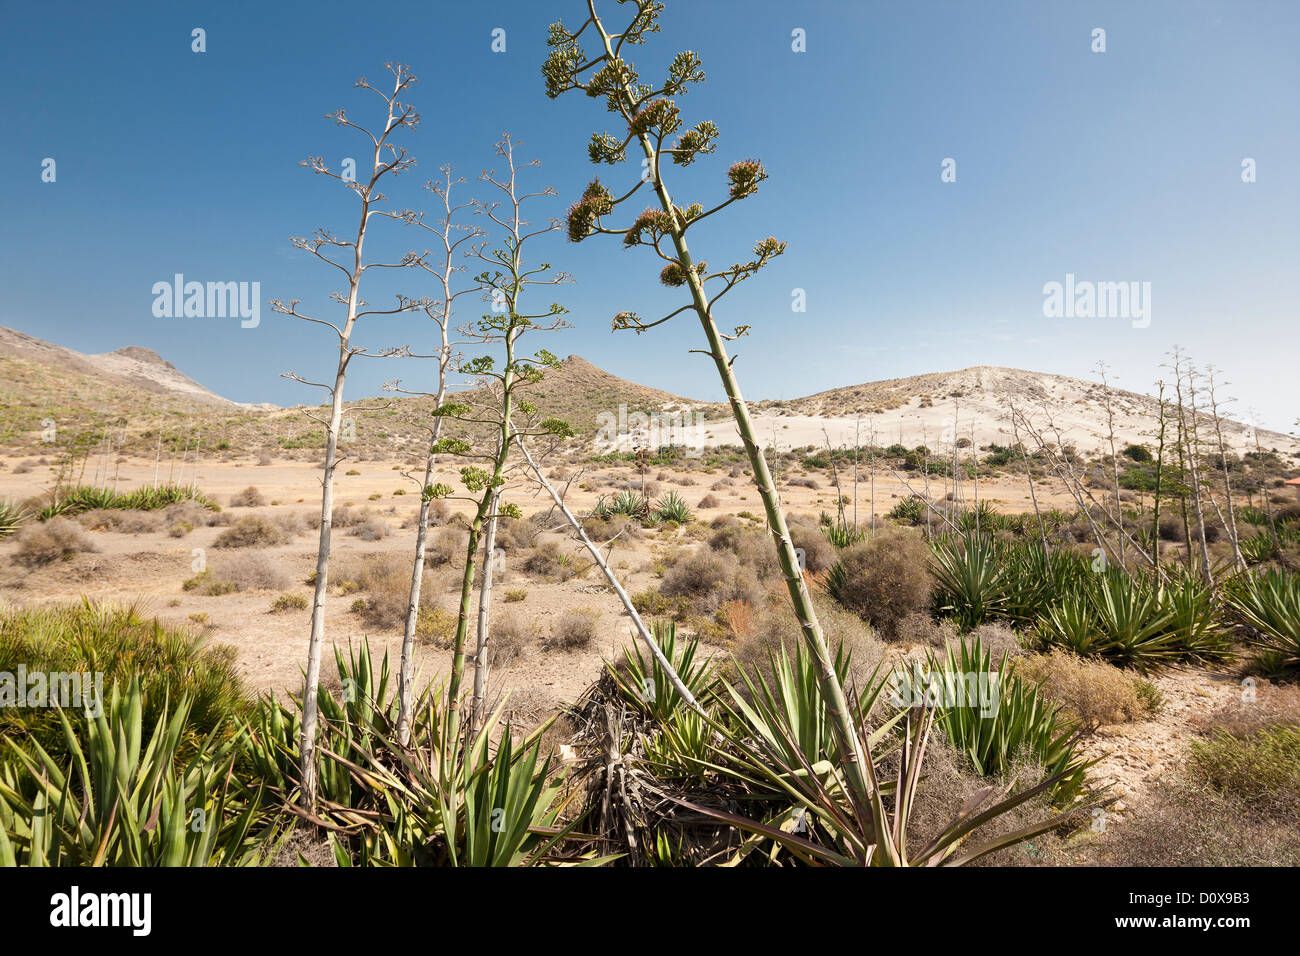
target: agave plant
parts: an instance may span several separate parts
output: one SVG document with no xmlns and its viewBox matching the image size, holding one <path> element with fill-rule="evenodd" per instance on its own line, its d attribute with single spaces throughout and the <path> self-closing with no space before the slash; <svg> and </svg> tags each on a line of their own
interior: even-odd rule
<svg viewBox="0 0 1300 956">
<path fill-rule="evenodd" d="M 994 668 L 991 653 L 975 638 L 950 645 L 942 659 L 932 652 L 927 656 L 928 670 L 920 676 L 927 689 L 933 688 L 938 698 L 938 718 L 941 727 L 955 747 L 967 755 L 976 771 L 982 775 L 997 776 L 1010 771 L 1016 760 L 1027 755 L 1041 764 L 1047 774 L 1057 779 L 1053 792 L 1059 800 L 1071 800 L 1082 791 L 1087 765 L 1075 752 L 1079 727 L 1062 719 L 1056 707 L 1046 701 L 1036 687 L 1017 676 L 1006 652 Z"/>
<path fill-rule="evenodd" d="M 1006 592 L 1008 565 L 1002 560 L 997 547 L 989 537 L 969 535 L 957 541 L 950 539 L 935 540 L 932 546 L 935 560 L 936 602 L 940 613 L 953 616 L 961 630 L 969 630 L 1005 612 L 1007 600 Z"/>
<path fill-rule="evenodd" d="M 338 698 L 322 687 L 317 696 L 322 725 L 316 770 L 321 804 L 342 814 L 351 824 L 362 818 L 351 811 L 364 805 L 366 790 L 351 772 L 351 765 L 371 750 L 376 741 L 396 732 L 398 702 L 390 689 L 390 663 L 387 651 L 376 669 L 368 643 L 347 650 L 335 647 L 334 652 L 343 691 Z M 300 784 L 301 702 L 295 697 L 289 705 L 271 696 L 262 699 L 244 727 L 244 752 L 256 777 L 287 802 L 292 801 Z M 412 729 L 412 743 L 416 746 L 427 741 L 432 730 L 427 724 L 416 722 Z M 424 704 L 434 688 L 426 688 L 415 713 L 427 716 Z"/>
<path fill-rule="evenodd" d="M 1095 580 L 1087 592 L 1100 634 L 1100 654 L 1118 666 L 1132 666 L 1144 674 L 1151 668 L 1167 664 L 1178 657 L 1178 634 L 1174 629 L 1174 613 L 1166 604 L 1162 604 L 1160 592 L 1144 579 L 1131 576 L 1118 567 L 1111 567 L 1095 576 Z"/>
<path fill-rule="evenodd" d="M 958 525 L 965 534 L 986 533 L 998 530 L 1014 530 L 1018 524 L 1015 519 L 998 513 L 988 501 L 982 500 L 975 506 L 962 512 L 958 519 Z"/>
<path fill-rule="evenodd" d="M 640 521 L 649 518 L 652 512 L 651 503 L 645 496 L 633 491 L 623 491 L 614 495 L 608 501 L 602 498 L 597 504 L 594 510 L 597 517 L 605 518 L 615 515 L 622 515 Z"/>
<path fill-rule="evenodd" d="M 1270 560 L 1277 554 L 1277 547 L 1271 535 L 1265 532 L 1260 532 L 1248 537 L 1241 537 L 1238 543 L 1242 556 L 1249 565 L 1258 565 Z"/>
<path fill-rule="evenodd" d="M 1055 603 L 1049 607 L 1037 623 L 1037 635 L 1045 645 L 1063 647 L 1082 657 L 1101 656 L 1103 645 L 1100 629 L 1090 604 L 1082 589 L 1075 589 L 1066 593 Z"/>
<path fill-rule="evenodd" d="M 768 673 L 740 670 L 741 688 L 725 684 L 731 702 L 721 707 L 731 726 L 748 728 L 760 737 L 766 749 L 779 756 L 784 765 L 829 765 L 839 763 L 841 755 L 825 703 L 818 690 L 815 659 L 797 644 L 792 657 L 784 646 L 769 655 Z M 874 674 L 857 696 L 857 708 L 865 713 L 869 711 L 885 685 Z M 847 684 L 851 657 L 841 646 L 832 664 L 842 685 Z M 789 727 L 789 734 L 779 729 Z"/>
<path fill-rule="evenodd" d="M 316 756 L 319 793 L 316 812 L 307 819 L 330 832 L 336 860 L 341 865 L 513 866 L 557 862 L 593 862 L 568 848 L 573 823 L 559 823 L 567 803 L 539 741 L 549 722 L 518 741 L 500 719 L 506 700 L 463 742 L 449 717 L 444 694 L 430 687 L 417 700 L 408 745 L 401 744 L 397 729 L 398 700 L 390 688 L 388 655 L 377 669 L 365 644 L 347 654 L 336 648 L 336 661 L 344 689 L 341 701 L 322 689 L 318 696 L 321 726 Z M 305 815 L 294 800 L 299 784 L 300 703 L 291 707 L 267 700 L 246 726 L 246 748 L 256 777 L 263 780 L 288 811 Z"/>
<path fill-rule="evenodd" d="M 913 495 L 900 501 L 888 512 L 887 517 L 896 521 L 900 521 L 913 526 L 921 524 L 924 520 L 926 505 L 925 501 L 920 497 Z"/>
<path fill-rule="evenodd" d="M 622 698 L 633 709 L 659 722 L 667 719 L 686 703 L 657 659 L 649 653 L 643 654 L 639 643 L 624 649 L 624 667 L 606 666 Z M 693 698 L 702 704 L 707 703 L 714 694 L 718 681 L 714 664 L 708 660 L 697 660 L 699 641 L 695 637 L 678 645 L 675 621 L 652 621 L 651 631 L 658 646 Z"/>
<path fill-rule="evenodd" d="M 688 708 L 678 708 L 662 721 L 645 742 L 646 757 L 667 776 L 692 779 L 700 784 L 712 768 L 712 753 L 714 733 L 713 722 L 707 714 Z"/>
<path fill-rule="evenodd" d="M 653 506 L 653 513 L 660 522 L 672 521 L 682 525 L 691 520 L 693 513 L 683 497 L 675 491 L 669 491 L 660 497 Z"/>
<path fill-rule="evenodd" d="M 1184 573 L 1180 580 L 1160 585 L 1157 593 L 1161 607 L 1169 614 L 1168 632 L 1173 635 L 1173 649 L 1180 660 L 1201 663 L 1221 661 L 1231 656 L 1232 639 L 1222 622 L 1213 591 L 1196 576 Z"/>
<path fill-rule="evenodd" d="M 766 847 L 769 858 L 775 858 L 777 848 L 810 865 L 858 866 L 961 865 L 1059 826 L 1062 818 L 1052 814 L 1032 825 L 972 847 L 965 842 L 978 828 L 1055 787 L 1061 780 L 1053 776 L 1015 795 L 994 801 L 995 788 L 988 788 L 971 801 L 941 832 L 920 848 L 909 847 L 908 830 L 923 778 L 922 766 L 936 715 L 933 707 L 907 707 L 870 730 L 868 700 L 874 703 L 884 682 L 875 682 L 874 692 L 854 697 L 850 705 L 870 790 L 858 791 L 837 760 L 810 758 L 812 726 L 821 720 L 788 702 L 816 699 L 815 683 L 802 693 L 798 688 L 811 678 L 797 665 L 778 673 L 774 692 L 762 706 L 742 710 L 743 720 L 733 725 L 719 722 L 714 764 L 722 774 L 767 796 L 761 818 L 748 817 L 695 799 L 673 798 L 680 806 L 728 824 L 748 836 L 732 856 L 735 863 Z M 898 769 L 894 781 L 883 782 L 876 766 L 885 748 L 898 750 Z"/>
<path fill-rule="evenodd" d="M 0 499 L 0 537 L 4 537 L 15 533 L 21 525 L 31 518 L 30 512 L 22 504 L 6 499 Z"/>
<path fill-rule="evenodd" d="M 1277 569 L 1270 569 L 1262 573 L 1245 573 L 1230 581 L 1226 589 L 1225 604 L 1232 618 L 1249 629 L 1253 636 L 1253 641 L 1279 670 L 1300 667 L 1300 575 Z"/>
<path fill-rule="evenodd" d="M 831 544 L 840 550 L 847 548 L 866 539 L 867 535 L 866 531 L 845 526 L 837 526 L 833 524 L 823 525 L 822 530 Z"/>
<path fill-rule="evenodd" d="M 1236 518 L 1242 522 L 1257 526 L 1268 526 L 1270 523 L 1268 515 L 1262 510 L 1256 507 L 1249 505 L 1237 507 L 1235 511 Z"/>
<path fill-rule="evenodd" d="M 229 782 L 234 758 L 232 741 L 211 734 L 186 758 L 180 753 L 190 705 L 183 697 L 145 740 L 143 691 L 138 681 L 132 681 L 124 693 L 115 685 L 101 713 L 87 724 L 83 734 L 59 710 L 70 756 L 65 767 L 37 744 L 33 755 L 7 739 L 11 759 L 0 773 L 0 865 L 47 866 L 186 866 L 262 864 L 278 847 L 278 831 L 257 799 L 242 803 L 230 797 Z M 37 783 L 36 796 L 25 797 L 21 778 Z"/>
<path fill-rule="evenodd" d="M 551 726 L 549 720 L 518 742 L 509 724 L 500 723 L 505 700 L 459 749 L 444 735 L 453 730 L 440 697 L 428 697 L 420 724 L 430 730 L 425 745 L 412 749 L 401 745 L 395 734 L 376 736 L 372 746 L 346 765 L 365 792 L 364 804 L 375 808 L 360 825 L 354 826 L 349 837 L 360 865 L 415 866 L 468 866 L 597 865 L 606 861 L 581 848 L 588 840 L 571 838 L 579 817 L 560 822 L 574 794 L 564 795 L 561 781 L 552 774 L 552 757 L 542 755 L 541 735 Z"/>
</svg>

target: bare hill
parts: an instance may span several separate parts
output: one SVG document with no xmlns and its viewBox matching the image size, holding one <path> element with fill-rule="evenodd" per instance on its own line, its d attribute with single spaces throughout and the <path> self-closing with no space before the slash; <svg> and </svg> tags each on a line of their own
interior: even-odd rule
<svg viewBox="0 0 1300 956">
<path fill-rule="evenodd" d="M 234 409 L 242 406 L 209 390 L 181 372 L 151 349 L 131 345 L 105 354 L 84 354 L 5 327 L 0 327 L 0 358 L 44 366 L 64 377 L 70 373 L 95 380 L 99 383 L 135 389 L 180 400 L 188 404 Z"/>
<path fill-rule="evenodd" d="M 85 354 L 6 328 L 0 328 L 0 443 L 23 444 L 35 441 L 44 421 L 53 418 L 62 426 L 101 428 L 109 419 L 120 425 L 125 448 L 151 436 L 161 423 L 164 443 L 204 442 L 237 452 L 319 449 L 324 437 L 320 425 L 303 415 L 307 409 L 233 403 L 192 380 L 148 347 L 128 346 L 102 355 Z M 977 367 L 839 387 L 794 400 L 754 402 L 751 406 L 759 440 L 782 450 L 826 444 L 926 445 L 938 451 L 965 437 L 980 446 L 1012 444 L 1009 410 L 1013 404 L 1044 429 L 1053 424 L 1063 440 L 1089 452 L 1107 446 L 1105 391 L 1099 383 L 1066 376 L 989 366 Z M 695 447 L 737 444 L 741 441 L 725 404 L 701 402 L 619 378 L 572 354 L 528 395 L 548 415 L 566 419 L 592 451 L 630 450 L 639 424 L 651 446 L 674 443 Z M 426 439 L 431 400 L 422 398 L 357 398 L 348 405 L 355 424 L 354 453 L 372 456 L 418 454 Z M 1158 429 L 1159 404 L 1149 396 L 1113 387 L 1110 391 L 1117 443 L 1151 443 Z M 1260 432 L 1262 446 L 1294 455 L 1300 452 L 1300 441 L 1280 433 Z M 1225 439 L 1239 451 L 1254 446 L 1247 425 L 1225 422 Z"/>
<path fill-rule="evenodd" d="M 838 388 L 791 401 L 755 403 L 755 418 L 760 437 L 783 448 L 825 443 L 827 434 L 832 445 L 853 444 L 855 428 L 866 445 L 873 428 L 877 445 L 950 447 L 955 438 L 969 438 L 982 447 L 991 444 L 1010 445 L 1014 440 L 1009 411 L 1014 404 L 1040 429 L 1058 431 L 1063 441 L 1091 451 L 1108 445 L 1106 392 L 1101 383 L 1067 376 L 990 366 L 976 366 L 952 372 L 926 374 Z M 1152 443 L 1159 430 L 1159 403 L 1154 397 L 1111 386 L 1109 391 L 1117 444 Z M 1237 421 L 1223 422 L 1225 442 L 1240 451 L 1255 444 L 1247 425 Z M 1285 434 L 1260 430 L 1259 439 L 1265 449 L 1275 448 L 1293 454 L 1300 450 L 1300 443 Z"/>
</svg>

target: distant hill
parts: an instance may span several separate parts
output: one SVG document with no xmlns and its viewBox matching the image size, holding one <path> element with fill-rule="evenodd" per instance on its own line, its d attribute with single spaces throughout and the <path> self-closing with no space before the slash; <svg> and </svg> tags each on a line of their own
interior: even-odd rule
<svg viewBox="0 0 1300 956">
<path fill-rule="evenodd" d="M 951 447 L 952 437 L 971 438 L 982 447 L 992 443 L 1009 445 L 1015 440 L 1008 413 L 1013 403 L 1041 429 L 1050 421 L 1066 441 L 1086 450 L 1108 447 L 1106 401 L 1107 390 L 1101 383 L 1060 375 L 991 366 L 977 366 L 951 372 L 933 373 L 837 388 L 790 401 L 754 403 L 756 423 L 761 436 L 768 437 L 775 426 L 780 446 L 824 443 L 823 428 L 833 444 L 852 444 L 855 427 L 860 427 L 863 444 L 874 426 L 878 446 L 897 442 L 910 447 L 925 444 L 932 448 Z M 1159 428 L 1159 403 L 1154 397 L 1111 386 L 1109 393 L 1117 443 L 1151 443 Z M 1226 418 L 1235 410 L 1222 410 L 1225 443 L 1241 451 L 1255 446 L 1247 425 Z M 1281 433 L 1259 430 L 1260 444 L 1294 454 L 1300 450 L 1300 441 Z"/>
<path fill-rule="evenodd" d="M 151 349 L 131 345 L 105 354 L 84 354 L 63 346 L 53 344 L 12 329 L 0 327 L 0 360 L 33 363 L 57 371 L 57 377 L 49 380 L 51 386 L 58 387 L 60 378 L 80 378 L 93 380 L 98 386 L 111 385 L 153 393 L 194 405 L 227 408 L 244 407 L 214 393 L 185 375 Z"/>
<path fill-rule="evenodd" d="M 0 329 L 0 445 L 38 444 L 43 421 L 90 431 L 118 427 L 123 449 L 152 451 L 160 427 L 167 447 L 179 448 L 194 440 L 207 449 L 241 453 L 314 452 L 323 446 L 323 426 L 307 418 L 304 407 L 251 406 L 228 401 L 187 376 L 148 347 L 129 346 L 101 355 L 85 354 L 6 328 Z M 838 387 L 799 399 L 750 403 L 759 440 L 785 450 L 809 446 L 865 444 L 890 445 L 950 447 L 955 438 L 972 438 L 979 446 L 1014 442 L 1008 414 L 1013 403 L 1042 427 L 1051 419 L 1064 440 L 1088 451 L 1106 446 L 1105 389 L 1098 383 L 1060 375 L 988 366 Z M 672 441 L 697 446 L 740 444 L 734 423 L 725 404 L 700 402 L 619 378 L 572 354 L 528 394 L 547 415 L 569 420 L 581 442 L 591 443 L 601 422 L 638 413 L 685 417 L 687 427 L 656 434 L 660 444 Z M 371 457 L 417 458 L 426 440 L 432 399 L 385 395 L 348 402 L 354 429 L 350 454 Z M 1150 443 L 1158 427 L 1158 403 L 1150 396 L 1115 388 L 1110 389 L 1117 443 Z M 1300 443 L 1284 434 L 1260 432 L 1262 446 L 1296 455 Z M 1247 426 L 1229 420 L 1224 427 L 1229 445 L 1244 451 L 1248 436 Z M 632 437 L 625 432 L 616 439 L 616 448 L 630 450 Z"/>
</svg>

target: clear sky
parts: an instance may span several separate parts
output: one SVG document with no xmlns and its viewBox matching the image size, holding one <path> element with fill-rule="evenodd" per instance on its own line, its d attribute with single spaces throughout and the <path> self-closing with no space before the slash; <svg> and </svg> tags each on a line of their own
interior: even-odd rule
<svg viewBox="0 0 1300 956">
<path fill-rule="evenodd" d="M 753 326 L 736 365 L 749 398 L 791 398 L 839 385 L 988 363 L 1085 377 L 1104 359 L 1121 387 L 1149 391 L 1172 344 L 1222 368 L 1240 415 L 1253 405 L 1261 425 L 1289 431 L 1300 412 L 1300 109 L 1300 2 L 1272 2 L 858 2 L 669 0 L 659 36 L 632 56 L 644 75 L 658 77 L 676 49 L 700 52 L 709 80 L 681 101 L 688 124 L 712 118 L 722 130 L 719 151 L 672 180 L 679 202 L 722 197 L 729 162 L 759 156 L 772 175 L 760 192 L 692 233 L 693 252 L 717 266 L 743 260 L 754 240 L 773 234 L 789 243 L 789 252 L 722 302 L 719 322 Z M 493 141 L 508 130 L 561 196 L 534 205 L 535 217 L 559 216 L 593 173 L 584 145 L 608 121 L 602 105 L 575 93 L 548 101 L 539 72 L 549 22 L 582 20 L 583 0 L 223 2 L 49 3 L 7 5 L 0 71 L 0 263 L 4 264 L 0 323 L 89 353 L 145 345 L 230 399 L 291 404 L 322 400 L 317 392 L 278 376 L 288 369 L 316 379 L 334 362 L 328 334 L 269 311 L 268 298 L 299 298 L 325 315 L 337 276 L 286 241 L 320 227 L 352 231 L 355 202 L 335 184 L 296 165 L 306 156 L 359 156 L 356 135 L 322 118 L 335 107 L 372 122 L 374 98 L 351 87 L 361 74 L 378 83 L 389 59 L 409 63 L 421 79 L 409 97 L 425 123 L 405 141 L 421 165 L 389 189 L 400 206 L 428 204 L 419 186 L 448 161 L 469 179 L 463 195 L 484 194 L 476 174 L 494 164 Z M 608 331 L 611 314 L 629 308 L 649 319 L 682 303 L 681 292 L 659 288 L 654 257 L 599 237 L 575 246 L 556 236 L 543 255 L 577 279 L 555 296 L 572 310 L 573 329 L 550 337 L 551 351 L 578 354 L 620 376 L 704 400 L 722 397 L 690 314 L 640 338 Z M 236 319 L 154 318 L 152 286 L 178 273 L 188 280 L 261 282 L 262 325 L 244 330 Z M 1150 320 L 1044 316 L 1044 285 L 1070 274 L 1080 281 L 1150 283 Z M 359 335 L 365 345 L 422 344 L 425 323 L 381 317 Z M 387 378 L 418 386 L 422 370 L 371 362 L 356 369 L 352 397 L 375 393 Z M 409 230 L 380 221 L 371 239 L 378 254 L 427 245 Z M 432 292 L 414 272 L 396 287 L 416 296 Z M 206 30 L 206 53 L 191 52 L 192 28 Z M 944 159 L 956 160 L 956 182 L 940 181 Z M 791 311 L 793 289 L 805 290 L 807 312 Z M 56 182 L 41 181 L 45 157 L 56 160 Z M 806 53 L 791 50 L 794 29 L 806 31 Z M 1255 160 L 1256 182 L 1242 182 L 1243 159 Z M 491 51 L 495 28 L 505 29 L 506 52 Z M 1105 53 L 1092 52 L 1094 28 L 1105 29 Z M 605 0 L 601 11 L 614 23 L 623 11 Z"/>
</svg>

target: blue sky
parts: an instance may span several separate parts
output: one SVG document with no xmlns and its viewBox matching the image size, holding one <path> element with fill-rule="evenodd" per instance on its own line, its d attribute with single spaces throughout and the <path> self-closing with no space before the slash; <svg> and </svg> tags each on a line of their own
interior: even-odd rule
<svg viewBox="0 0 1300 956">
<path fill-rule="evenodd" d="M 759 156 L 772 176 L 759 193 L 692 232 L 692 251 L 716 266 L 742 260 L 755 240 L 774 233 L 790 250 L 722 301 L 719 323 L 752 325 L 736 366 L 749 398 L 790 398 L 841 385 L 986 363 L 1083 376 L 1104 359 L 1122 387 L 1148 391 L 1173 343 L 1222 368 L 1239 414 L 1256 407 L 1260 424 L 1286 431 L 1294 426 L 1300 350 L 1300 168 L 1300 6 L 1292 2 L 994 3 L 669 1 L 660 35 L 633 56 L 645 76 L 657 76 L 677 49 L 699 51 L 709 80 L 681 101 L 687 123 L 712 118 L 722 129 L 719 152 L 669 180 L 679 202 L 722 197 L 731 161 Z M 398 206 L 425 204 L 420 185 L 449 161 L 468 179 L 462 196 L 487 194 L 475 180 L 504 130 L 544 164 L 533 180 L 561 193 L 532 207 L 536 219 L 559 215 L 592 174 L 585 141 L 608 122 L 602 105 L 575 94 L 548 101 L 540 77 L 547 23 L 581 21 L 582 0 L 476 3 L 235 3 L 23 4 L 6 9 L 0 165 L 1 324 L 88 352 L 147 345 L 210 388 L 239 401 L 316 402 L 319 393 L 278 376 L 290 369 L 317 380 L 334 359 L 323 331 L 269 312 L 268 298 L 297 298 L 326 316 L 336 277 L 286 241 L 322 225 L 344 233 L 354 228 L 354 201 L 336 185 L 296 165 L 307 155 L 358 156 L 356 135 L 322 118 L 340 105 L 359 121 L 374 119 L 373 105 L 352 81 L 385 78 L 384 61 L 407 61 L 421 78 L 409 97 L 425 121 L 405 142 L 421 165 L 390 188 Z M 554 236 L 533 251 L 577 280 L 557 293 L 575 326 L 546 342 L 559 355 L 576 353 L 620 376 L 703 400 L 721 396 L 690 315 L 639 338 L 609 332 L 611 314 L 629 308 L 650 319 L 681 304 L 680 292 L 660 288 L 653 256 L 598 237 L 576 246 Z M 236 319 L 154 318 L 152 286 L 180 271 L 188 280 L 261 282 L 262 325 L 244 330 Z M 1080 280 L 1151 282 L 1150 326 L 1136 329 L 1127 318 L 1045 318 L 1043 286 L 1070 273 Z M 374 361 L 356 367 L 348 392 L 359 398 L 395 376 L 415 388 L 426 370 Z M 358 333 L 364 345 L 422 344 L 425 324 L 381 317 Z M 427 245 L 410 230 L 380 221 L 369 239 L 378 255 Z M 416 296 L 432 292 L 414 272 L 394 287 Z M 207 52 L 191 53 L 192 28 L 206 30 Z M 955 159 L 957 182 L 940 182 L 941 162 Z M 56 159 L 57 181 L 41 182 L 43 158 Z M 1257 182 L 1242 183 L 1243 158 L 1256 160 Z M 793 29 L 806 30 L 806 53 L 791 51 Z M 1106 29 L 1106 53 L 1091 51 L 1095 27 Z M 506 30 L 506 52 L 491 52 L 493 29 Z M 791 311 L 793 289 L 805 289 L 807 312 Z M 381 304 L 391 289 L 380 280 L 367 297 Z M 615 23 L 620 11 L 608 0 L 601 9 Z"/>
</svg>

